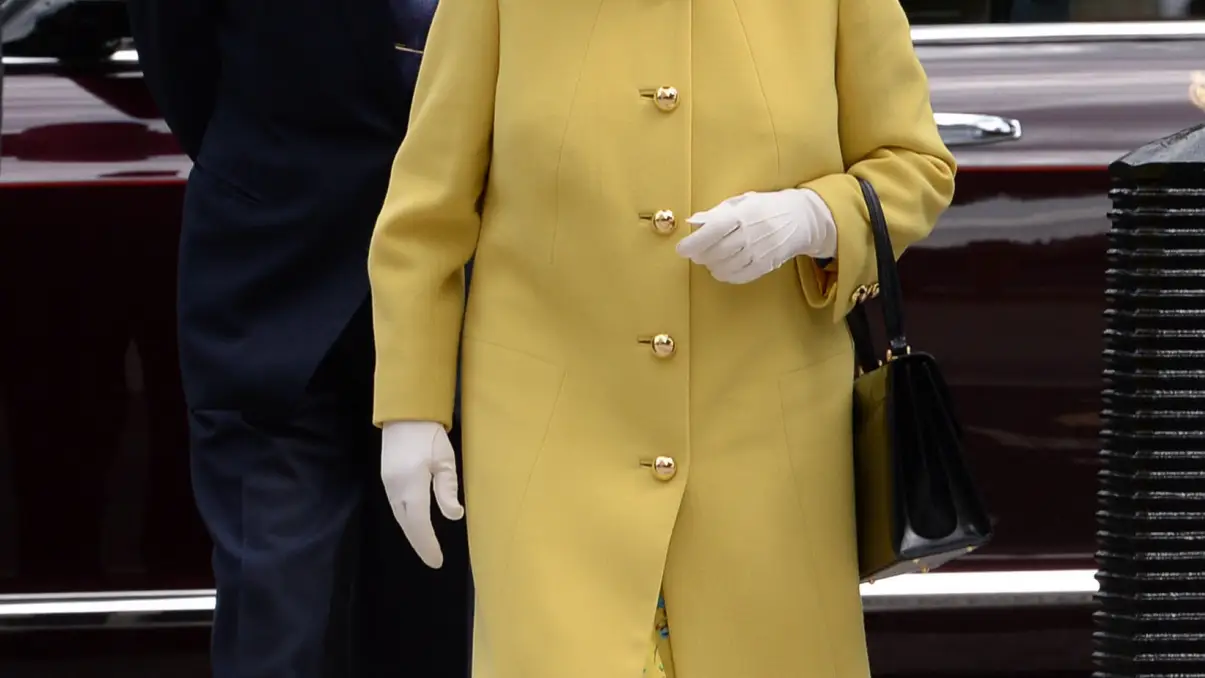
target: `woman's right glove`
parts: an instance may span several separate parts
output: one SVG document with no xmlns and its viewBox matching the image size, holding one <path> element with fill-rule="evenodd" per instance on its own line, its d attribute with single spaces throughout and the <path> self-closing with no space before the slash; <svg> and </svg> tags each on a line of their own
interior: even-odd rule
<svg viewBox="0 0 1205 678">
<path fill-rule="evenodd" d="M 443 555 L 434 530 L 431 513 L 432 491 L 442 514 L 451 521 L 463 518 L 464 510 L 458 500 L 458 481 L 454 453 L 446 431 L 440 423 L 423 421 L 397 421 L 384 423 L 382 433 L 381 478 L 395 517 L 412 547 L 426 565 L 438 569 L 443 565 Z"/>
</svg>

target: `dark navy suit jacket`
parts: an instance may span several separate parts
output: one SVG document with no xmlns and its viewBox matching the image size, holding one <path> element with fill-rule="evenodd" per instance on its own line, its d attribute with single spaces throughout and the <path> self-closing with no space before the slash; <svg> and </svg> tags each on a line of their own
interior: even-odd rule
<svg viewBox="0 0 1205 678">
<path fill-rule="evenodd" d="M 435 0 L 128 0 L 133 32 L 147 83 L 168 124 L 194 163 L 184 202 L 179 284 L 180 358 L 189 406 L 194 409 L 285 409 L 300 396 L 319 362 L 369 296 L 365 253 L 385 193 L 393 158 L 404 135 L 420 56 L 433 11 Z"/>
</svg>

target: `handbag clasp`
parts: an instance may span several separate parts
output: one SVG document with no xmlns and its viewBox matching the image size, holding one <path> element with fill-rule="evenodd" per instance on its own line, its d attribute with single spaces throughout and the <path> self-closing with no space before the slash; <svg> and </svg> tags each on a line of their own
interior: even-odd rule
<svg viewBox="0 0 1205 678">
<path fill-rule="evenodd" d="M 862 377 L 866 372 L 859 364 L 856 368 L 856 377 Z M 879 360 L 876 367 L 882 367 L 885 361 Z"/>
</svg>

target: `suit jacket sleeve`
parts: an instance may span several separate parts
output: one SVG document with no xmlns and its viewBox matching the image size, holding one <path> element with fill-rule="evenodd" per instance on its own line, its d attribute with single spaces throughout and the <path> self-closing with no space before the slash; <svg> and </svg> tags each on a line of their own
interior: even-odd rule
<svg viewBox="0 0 1205 678">
<path fill-rule="evenodd" d="M 385 201 L 374 230 L 368 256 L 376 346 L 374 423 L 404 420 L 437 421 L 451 427 L 457 375 L 457 361 L 465 291 L 464 267 L 474 253 L 481 222 L 478 207 L 490 161 L 498 61 L 498 13 L 496 0 L 442 0 L 435 13 L 417 81 L 408 130 L 395 159 Z"/>
<path fill-rule="evenodd" d="M 186 153 L 195 161 L 209 120 L 214 108 L 220 72 L 216 25 L 219 0 L 128 0 L 128 10 L 133 35 L 145 81 L 168 125 Z"/>
<path fill-rule="evenodd" d="M 834 215 L 838 238 L 837 256 L 824 267 L 811 258 L 798 257 L 797 266 L 806 299 L 814 309 L 833 308 L 834 320 L 841 323 L 853 306 L 851 299 L 856 287 L 878 281 L 869 215 L 856 178 L 864 178 L 874 186 L 882 201 L 896 258 L 911 244 L 927 236 L 953 198 L 955 160 L 941 140 L 932 110 L 927 79 L 913 48 L 909 23 L 898 0 L 839 0 L 836 70 L 840 139 L 846 172 L 823 177 L 801 185 L 818 193 Z"/>
</svg>

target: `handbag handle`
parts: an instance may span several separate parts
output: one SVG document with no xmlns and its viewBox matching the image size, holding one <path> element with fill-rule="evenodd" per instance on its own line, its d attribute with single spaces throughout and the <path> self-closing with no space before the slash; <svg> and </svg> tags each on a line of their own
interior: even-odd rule
<svg viewBox="0 0 1205 678">
<path fill-rule="evenodd" d="M 857 178 L 868 209 L 870 225 L 873 238 L 882 309 L 888 341 L 887 360 L 906 354 L 911 350 L 904 331 L 902 289 L 885 216 L 881 202 L 872 184 L 865 179 Z M 875 351 L 866 310 L 863 303 L 859 303 L 849 313 L 847 320 L 854 342 L 856 359 L 862 372 L 872 371 L 881 364 Z"/>
</svg>

